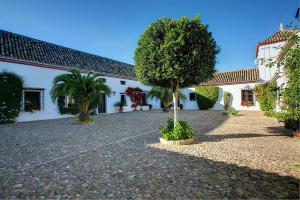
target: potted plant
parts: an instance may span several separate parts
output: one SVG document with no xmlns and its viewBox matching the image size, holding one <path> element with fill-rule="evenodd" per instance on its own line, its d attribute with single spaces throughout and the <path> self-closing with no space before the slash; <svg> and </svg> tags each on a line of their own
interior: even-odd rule
<svg viewBox="0 0 300 200">
<path fill-rule="evenodd" d="M 249 101 L 242 101 L 242 105 L 241 103 L 242 106 L 247 106 L 248 107 L 253 105 L 253 102 Z"/>
<path fill-rule="evenodd" d="M 121 101 L 119 101 L 115 103 L 114 106 L 119 108 L 119 111 L 120 113 L 124 111 L 124 108 L 126 105 L 127 104 Z"/>
<path fill-rule="evenodd" d="M 186 145 L 193 144 L 195 143 L 195 139 L 194 137 L 195 133 L 191 126 L 185 121 L 179 121 L 174 128 L 174 122 L 172 119 L 168 119 L 166 127 L 162 126 L 160 127 L 160 131 L 162 135 L 161 139 L 160 137 L 160 142 L 164 144 L 177 145 Z"/>
</svg>

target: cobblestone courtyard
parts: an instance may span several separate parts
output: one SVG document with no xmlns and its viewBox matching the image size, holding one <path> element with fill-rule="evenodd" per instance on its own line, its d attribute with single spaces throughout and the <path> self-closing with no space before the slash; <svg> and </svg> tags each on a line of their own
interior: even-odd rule
<svg viewBox="0 0 300 200">
<path fill-rule="evenodd" d="M 158 199 L 231 198 L 247 198 L 254 197 L 262 199 L 271 198 L 299 198 L 299 187 L 300 173 L 292 165 L 300 162 L 300 141 L 284 135 L 282 125 L 275 120 L 264 117 L 260 112 L 242 112 L 236 117 L 224 117 L 220 111 L 182 111 L 179 116 L 183 119 L 188 120 L 197 132 L 197 144 L 186 146 L 168 146 L 159 143 L 159 127 L 172 114 L 159 111 L 147 111 L 127 113 L 103 115 L 96 116 L 96 123 L 87 125 L 73 125 L 73 118 L 21 123 L 0 126 L 0 199 L 12 197 L 16 198 L 45 199 L 43 198 L 72 199 L 150 199 L 154 198 Z"/>
</svg>

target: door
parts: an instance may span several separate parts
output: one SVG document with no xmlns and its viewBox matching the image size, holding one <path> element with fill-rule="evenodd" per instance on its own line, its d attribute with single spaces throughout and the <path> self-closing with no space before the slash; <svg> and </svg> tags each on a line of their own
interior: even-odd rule
<svg viewBox="0 0 300 200">
<path fill-rule="evenodd" d="M 98 113 L 106 113 L 106 97 L 105 93 L 101 93 L 100 99 L 98 105 Z"/>
</svg>

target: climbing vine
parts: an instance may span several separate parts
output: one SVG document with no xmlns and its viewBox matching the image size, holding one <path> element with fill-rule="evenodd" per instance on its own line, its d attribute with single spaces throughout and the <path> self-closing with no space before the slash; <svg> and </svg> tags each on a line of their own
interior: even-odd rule
<svg viewBox="0 0 300 200">
<path fill-rule="evenodd" d="M 277 84 L 275 81 L 271 81 L 271 82 L 264 83 L 256 85 L 254 89 L 255 95 L 256 98 L 259 103 L 260 109 L 264 112 L 266 116 L 274 116 L 275 112 L 276 103 L 277 91 Z"/>
</svg>

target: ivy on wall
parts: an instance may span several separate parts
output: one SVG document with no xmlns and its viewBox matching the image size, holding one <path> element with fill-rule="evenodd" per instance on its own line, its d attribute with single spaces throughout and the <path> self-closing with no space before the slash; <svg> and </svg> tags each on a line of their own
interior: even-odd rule
<svg viewBox="0 0 300 200">
<path fill-rule="evenodd" d="M 197 103 L 200 110 L 206 110 L 213 107 L 215 104 L 218 98 L 218 87 L 214 86 L 197 86 L 195 90 Z"/>
<path fill-rule="evenodd" d="M 21 105 L 22 95 L 23 86 L 23 82 L 22 78 L 15 74 L 10 72 L 7 72 L 3 71 L 5 72 L 0 72 L 0 89 L 1 93 L 0 98 L 0 124 L 10 123 L 14 123 L 16 118 L 19 114 L 20 109 Z"/>
</svg>

